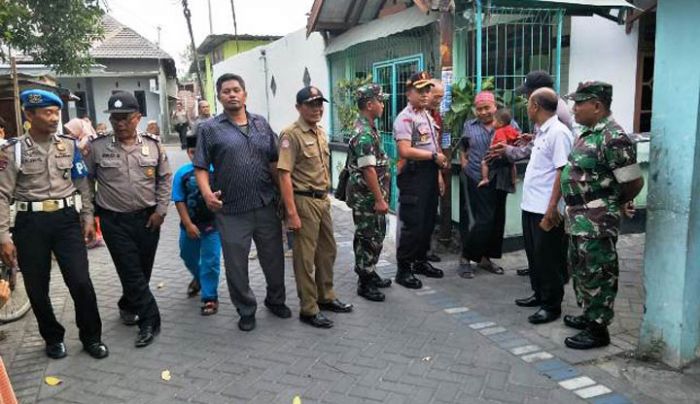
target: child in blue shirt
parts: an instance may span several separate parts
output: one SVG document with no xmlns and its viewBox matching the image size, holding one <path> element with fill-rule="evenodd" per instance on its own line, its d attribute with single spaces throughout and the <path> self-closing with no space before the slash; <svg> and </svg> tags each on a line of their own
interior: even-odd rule
<svg viewBox="0 0 700 404">
<path fill-rule="evenodd" d="M 188 288 L 188 297 L 195 296 L 201 289 L 202 315 L 210 315 L 218 313 L 218 296 L 217 291 L 219 282 L 221 255 L 221 244 L 219 232 L 215 227 L 215 215 L 207 208 L 196 182 L 193 164 L 190 162 L 180 167 L 174 176 L 172 191 L 172 199 L 175 204 L 181 220 L 179 244 L 180 248 L 180 255 L 188 270 L 193 274 L 193 279 Z M 188 136 L 186 140 L 187 153 L 191 161 L 194 155 L 196 144 L 196 136 Z"/>
</svg>

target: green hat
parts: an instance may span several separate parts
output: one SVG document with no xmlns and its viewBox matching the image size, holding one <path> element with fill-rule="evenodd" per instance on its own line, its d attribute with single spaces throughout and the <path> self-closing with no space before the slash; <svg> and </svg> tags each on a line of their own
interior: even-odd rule
<svg viewBox="0 0 700 404">
<path fill-rule="evenodd" d="M 365 99 L 376 99 L 380 101 L 385 101 L 389 99 L 389 95 L 382 92 L 381 86 L 377 84 L 368 84 L 358 88 L 355 94 L 355 99 L 358 101 Z"/>
<path fill-rule="evenodd" d="M 602 101 L 612 101 L 613 89 L 611 84 L 599 81 L 588 81 L 579 83 L 576 91 L 565 96 L 565 98 L 577 102 L 586 101 L 597 98 Z"/>
</svg>

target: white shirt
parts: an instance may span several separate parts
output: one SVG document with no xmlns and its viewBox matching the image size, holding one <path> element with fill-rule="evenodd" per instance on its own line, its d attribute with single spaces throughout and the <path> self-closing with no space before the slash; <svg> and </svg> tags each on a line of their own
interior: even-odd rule
<svg viewBox="0 0 700 404">
<path fill-rule="evenodd" d="M 538 128 L 533 143 L 532 150 L 525 174 L 523 189 L 523 198 L 521 204 L 521 209 L 528 212 L 542 214 L 546 212 L 551 196 L 554 183 L 556 179 L 557 169 L 561 168 L 566 165 L 573 144 L 574 138 L 571 131 L 554 115 Z"/>
</svg>

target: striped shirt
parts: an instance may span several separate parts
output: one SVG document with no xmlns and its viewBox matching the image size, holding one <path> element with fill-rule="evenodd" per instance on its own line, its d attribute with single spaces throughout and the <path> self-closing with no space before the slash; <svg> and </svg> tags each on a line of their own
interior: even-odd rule
<svg viewBox="0 0 700 404">
<path fill-rule="evenodd" d="M 208 170 L 212 165 L 214 170 L 212 187 L 213 191 L 221 190 L 223 203 L 222 214 L 240 214 L 271 204 L 276 193 L 270 165 L 278 160 L 277 136 L 263 117 L 247 112 L 249 131 L 246 135 L 226 114 L 222 114 L 199 124 L 197 146 L 193 162 L 194 167 Z"/>
<path fill-rule="evenodd" d="M 495 131 L 494 129 L 485 127 L 481 121 L 477 119 L 473 119 L 466 122 L 463 128 L 463 135 L 460 141 L 460 146 L 463 152 L 467 153 L 468 163 L 464 173 L 469 177 L 478 182 L 482 180 L 481 169 L 481 162 L 490 148 Z M 515 192 L 512 188 L 511 170 L 502 170 L 505 176 L 497 175 L 496 188 L 509 192 Z M 494 161 L 495 166 L 492 168 L 502 168 L 508 166 L 508 162 L 505 158 L 500 161 Z M 518 124 L 513 120 L 510 125 L 517 130 L 520 130 Z"/>
</svg>

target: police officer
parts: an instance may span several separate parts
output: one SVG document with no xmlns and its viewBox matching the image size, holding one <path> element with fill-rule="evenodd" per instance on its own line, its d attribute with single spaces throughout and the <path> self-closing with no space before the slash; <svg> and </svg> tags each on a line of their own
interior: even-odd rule
<svg viewBox="0 0 700 404">
<path fill-rule="evenodd" d="M 435 268 L 428 262 L 427 257 L 437 212 L 439 189 L 439 170 L 447 165 L 447 161 L 438 144 L 439 130 L 429 113 L 432 83 L 430 75 L 426 72 L 412 74 L 406 84 L 408 104 L 395 119 L 393 130 L 399 157 L 397 183 L 399 190 L 399 211 L 400 229 L 398 237 L 397 254 L 398 265 L 396 282 L 404 287 L 417 289 L 422 287 L 422 282 L 413 275 L 420 274 L 435 278 L 441 278 L 445 275 L 442 270 Z"/>
<path fill-rule="evenodd" d="M 63 341 L 65 330 L 55 317 L 49 296 L 51 253 L 55 255 L 65 282 L 74 301 L 79 336 L 84 348 L 92 356 L 99 359 L 108 357 L 108 349 L 101 341 L 101 322 L 94 289 L 89 274 L 85 239 L 92 240 L 95 236 L 91 195 L 87 181 L 87 171 L 75 140 L 57 133 L 63 103 L 58 96 L 46 90 L 26 90 L 20 95 L 25 115 L 31 126 L 27 133 L 4 144 L 0 156 L 0 239 L 3 261 L 12 267 L 17 262 L 22 271 L 26 290 L 38 323 L 40 333 L 46 343 L 46 354 L 53 359 L 66 357 L 66 348 Z M 10 204 L 14 199 L 17 211 L 13 237 L 9 234 Z M 82 198 L 75 191 L 80 190 Z"/>
<path fill-rule="evenodd" d="M 113 135 L 99 137 L 91 141 L 86 160 L 91 179 L 97 183 L 96 203 L 104 238 L 122 284 L 123 294 L 118 303 L 122 320 L 127 325 L 138 325 L 140 329 L 135 342 L 136 347 L 148 346 L 160 330 L 160 314 L 149 284 L 160 233 L 170 198 L 172 173 L 164 149 L 154 137 L 146 133 L 136 132 L 141 117 L 137 100 L 130 92 L 118 92 L 109 97 L 107 112 L 113 129 Z"/>
<path fill-rule="evenodd" d="M 603 82 L 593 81 L 579 84 L 576 91 L 566 97 L 575 102 L 573 110 L 576 122 L 582 126 L 580 137 L 576 141 L 561 175 L 561 190 L 566 203 L 566 229 L 569 236 L 569 258 L 577 301 L 584 311 L 582 316 L 564 316 L 564 323 L 568 326 L 583 331 L 572 337 L 566 338 L 565 344 L 572 349 L 588 349 L 608 345 L 610 340 L 607 328 L 614 315 L 613 306 L 617 291 L 619 270 L 616 246 L 622 212 L 641 190 L 644 184 L 640 168 L 637 163 L 635 145 L 612 117 L 610 109 L 613 91 L 612 86 Z"/>
<path fill-rule="evenodd" d="M 353 218 L 356 228 L 353 242 L 355 258 L 355 271 L 359 276 L 357 294 L 371 301 L 385 301 L 385 295 L 377 289 L 391 286 L 391 280 L 381 278 L 375 271 L 383 245 L 386 231 L 386 214 L 389 208 L 388 204 L 391 180 L 389 168 L 389 159 L 382 147 L 380 136 L 375 125 L 375 120 L 383 115 L 384 102 L 389 98 L 376 83 L 360 87 L 355 94 L 360 115 L 354 125 L 354 133 L 349 142 L 348 168 L 350 173 L 347 197 L 347 203 L 353 210 Z"/>
<path fill-rule="evenodd" d="M 323 102 L 327 102 L 320 90 L 312 85 L 300 90 L 296 96 L 296 107 L 300 115 L 297 121 L 283 130 L 280 136 L 279 156 L 278 165 L 281 195 L 285 206 L 287 225 L 290 230 L 296 232 L 293 243 L 293 263 L 298 294 L 300 299 L 300 321 L 318 328 L 331 328 L 334 323 L 319 311 L 324 310 L 342 313 L 352 312 L 353 306 L 337 299 L 333 286 L 333 267 L 336 256 L 336 246 L 333 234 L 330 201 L 328 197 L 328 190 L 330 185 L 329 168 L 330 154 L 326 132 L 319 124 L 323 114 Z"/>
</svg>

